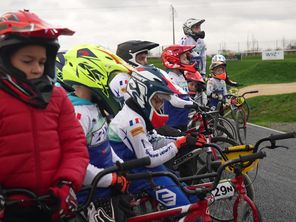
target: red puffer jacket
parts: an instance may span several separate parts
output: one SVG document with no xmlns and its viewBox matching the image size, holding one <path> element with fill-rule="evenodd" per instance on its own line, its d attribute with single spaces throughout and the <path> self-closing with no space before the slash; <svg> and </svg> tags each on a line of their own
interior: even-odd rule
<svg viewBox="0 0 296 222">
<path fill-rule="evenodd" d="M 46 109 L 40 109 L 32 107 L 11 96 L 0 89 L 0 163 L 1 167 L 0 174 L 0 184 L 5 188 L 27 188 L 40 195 L 45 194 L 51 186 L 61 179 L 73 182 L 76 192 L 82 184 L 87 166 L 89 161 L 85 136 L 80 124 L 75 117 L 74 110 L 72 105 L 62 88 L 55 87 L 49 104 Z"/>
</svg>

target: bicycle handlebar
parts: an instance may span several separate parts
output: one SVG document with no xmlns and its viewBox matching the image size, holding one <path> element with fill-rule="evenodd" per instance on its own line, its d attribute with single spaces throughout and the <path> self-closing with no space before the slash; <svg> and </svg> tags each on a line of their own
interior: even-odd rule
<svg viewBox="0 0 296 222">
<path fill-rule="evenodd" d="M 256 90 L 252 90 L 254 91 L 248 91 L 242 94 L 241 96 L 243 97 L 247 94 L 259 93 L 258 92 L 260 91 Z"/>
<path fill-rule="evenodd" d="M 170 177 L 185 193 L 190 194 L 203 194 L 215 189 L 219 183 L 220 180 L 223 172 L 225 168 L 231 165 L 233 165 L 240 162 L 250 161 L 254 161 L 257 159 L 262 159 L 266 156 L 265 152 L 260 151 L 260 152 L 248 155 L 234 159 L 226 161 L 224 164 L 220 165 L 217 171 L 217 172 L 203 174 L 201 175 L 197 175 L 184 178 L 179 178 L 174 174 L 170 172 L 151 172 L 143 173 L 131 174 L 127 174 L 126 177 L 128 180 L 132 180 L 147 179 L 147 178 L 164 176 Z M 210 187 L 204 188 L 206 187 L 198 188 L 194 190 L 189 189 L 185 187 L 181 184 L 181 181 L 183 181 L 195 179 L 200 179 L 209 178 L 211 177 L 215 177 L 214 181 Z"/>
<path fill-rule="evenodd" d="M 18 203 L 22 203 L 28 201 L 35 201 L 38 203 L 42 202 L 43 201 L 49 200 L 52 197 L 48 194 L 40 196 L 39 196 L 35 193 L 30 190 L 23 188 L 13 188 L 11 189 L 3 189 L 2 192 L 5 197 L 11 195 L 15 195 L 20 194 L 28 196 L 30 199 L 9 200 L 5 200 L 5 205 L 8 206 L 13 205 Z"/>
<path fill-rule="evenodd" d="M 143 158 L 130 160 L 122 163 L 116 163 L 117 166 L 119 171 L 123 171 L 128 170 L 135 168 L 146 166 L 151 164 L 151 161 L 149 157 L 145 157 Z"/>
<path fill-rule="evenodd" d="M 229 94 L 224 95 L 225 98 L 239 97 L 243 97 L 247 94 L 259 93 L 258 92 L 260 91 L 256 90 L 251 90 L 253 91 L 249 91 L 242 93 L 244 94 L 239 95 Z"/>
<path fill-rule="evenodd" d="M 98 181 L 104 176 L 110 173 L 112 173 L 116 171 L 124 171 L 135 168 L 142 167 L 149 165 L 151 162 L 149 157 L 143 157 L 145 158 L 136 159 L 120 163 L 119 162 L 115 165 L 105 169 L 98 173 L 93 180 L 91 185 L 86 186 L 81 190 L 90 190 L 87 199 L 85 203 L 77 209 L 78 212 L 84 209 L 88 206 L 93 198 L 97 185 Z M 50 195 L 47 194 L 42 196 L 39 196 L 33 192 L 27 189 L 19 188 L 15 188 L 11 189 L 3 189 L 2 191 L 4 195 L 4 196 L 16 194 L 23 194 L 31 198 L 27 200 L 25 199 L 14 200 L 10 200 L 5 202 L 6 205 L 12 205 L 17 203 L 21 203 L 27 201 L 36 201 L 36 203 L 39 203 L 43 201 L 46 205 L 46 200 L 50 198 Z"/>
<path fill-rule="evenodd" d="M 127 161 L 122 163 L 118 162 L 113 166 L 107 168 L 98 173 L 94 178 L 91 184 L 92 185 L 86 186 L 82 189 L 85 190 L 90 189 L 86 200 L 84 204 L 79 207 L 77 211 L 80 211 L 84 209 L 89 205 L 93 198 L 99 181 L 102 177 L 110 173 L 112 173 L 118 171 L 124 171 L 129 170 L 135 168 L 143 167 L 149 165 L 150 165 L 151 161 L 149 157 L 143 157 L 145 158 L 136 159 Z"/>
<path fill-rule="evenodd" d="M 271 143 L 271 146 L 267 148 L 273 149 L 276 148 L 275 142 L 278 140 L 280 140 L 292 138 L 296 138 L 296 132 L 290 132 L 288 133 L 272 135 L 268 137 L 261 139 L 258 141 L 256 143 L 254 147 L 254 152 L 258 152 L 257 151 L 261 143 L 268 141 Z"/>
<path fill-rule="evenodd" d="M 281 134 L 271 135 L 269 138 L 270 141 L 280 140 L 292 138 L 296 138 L 296 132 L 288 132 L 290 133 Z"/>
</svg>

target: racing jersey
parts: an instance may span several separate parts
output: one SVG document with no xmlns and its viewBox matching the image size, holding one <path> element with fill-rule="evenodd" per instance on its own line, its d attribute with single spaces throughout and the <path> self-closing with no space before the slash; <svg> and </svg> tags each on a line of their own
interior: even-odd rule
<svg viewBox="0 0 296 222">
<path fill-rule="evenodd" d="M 197 41 L 196 41 L 190 36 L 185 36 L 181 38 L 180 43 L 182 45 L 193 45 L 197 46 L 192 50 L 192 60 L 196 62 L 197 64 L 197 66 L 196 66 L 200 72 L 203 76 L 206 74 L 206 48 L 205 43 L 203 39 L 197 39 Z"/>
<path fill-rule="evenodd" d="M 122 72 L 118 72 L 111 81 L 110 80 L 109 86 L 113 94 L 118 100 L 121 104 L 122 106 L 124 102 L 125 101 L 130 97 L 126 90 L 128 82 L 130 78 L 130 74 Z"/>
<path fill-rule="evenodd" d="M 213 94 L 216 94 L 218 97 L 220 94 L 220 98 L 222 95 L 222 97 L 227 94 L 227 90 L 225 81 L 224 80 L 220 80 L 215 78 L 209 78 L 207 83 L 207 87 L 206 91 L 207 95 L 209 98 L 208 100 L 210 108 L 211 107 L 216 107 L 219 101 L 219 99 L 217 98 L 213 98 Z"/>
<path fill-rule="evenodd" d="M 169 160 L 175 156 L 178 151 L 173 138 L 168 138 L 157 134 L 155 130 L 148 132 L 146 126 L 144 118 L 133 110 L 126 104 L 125 104 L 122 109 L 112 120 L 109 126 L 109 139 L 112 146 L 117 155 L 123 160 L 127 160 L 144 157 L 148 156 L 151 160 L 151 164 L 147 167 L 153 168 L 161 165 Z"/>
<path fill-rule="evenodd" d="M 164 109 L 164 113 L 168 114 L 169 115 L 169 119 L 166 124 L 170 126 L 179 128 L 179 127 L 183 126 L 187 126 L 188 122 L 188 111 L 187 109 L 174 107 L 170 102 L 166 101 L 165 100 Z M 183 94 L 179 95 L 178 96 L 182 99 L 186 100 L 190 100 L 189 93 L 188 84 L 184 76 L 181 72 L 177 73 L 170 71 L 168 72 L 168 76 L 172 81 L 173 83 L 181 88 Z"/>
<path fill-rule="evenodd" d="M 106 120 L 102 115 L 95 104 L 88 100 L 80 98 L 74 95 L 74 93 L 70 93 L 69 97 L 74 107 L 77 119 L 79 120 L 82 127 L 86 136 L 90 160 L 84 181 L 84 185 L 90 184 L 97 173 L 101 171 L 105 168 L 113 165 L 117 161 L 121 161 L 121 159 L 115 154 L 110 145 L 108 139 L 107 135 L 108 131 L 108 126 Z M 107 187 L 111 185 L 112 179 L 112 174 L 108 174 L 99 181 L 98 186 L 101 187 Z"/>
</svg>

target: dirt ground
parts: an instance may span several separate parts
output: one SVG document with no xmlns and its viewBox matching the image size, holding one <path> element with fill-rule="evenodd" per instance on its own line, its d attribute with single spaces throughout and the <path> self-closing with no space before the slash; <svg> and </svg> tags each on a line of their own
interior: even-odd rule
<svg viewBox="0 0 296 222">
<path fill-rule="evenodd" d="M 269 95 L 283 94 L 290 93 L 295 93 L 296 91 L 296 82 L 291 82 L 293 83 L 289 83 L 271 84 L 263 84 L 253 85 L 242 88 L 239 90 L 239 94 L 241 94 L 248 91 L 256 90 L 260 91 L 258 93 L 250 94 L 248 94 L 244 97 L 249 98 L 256 96 Z"/>
<path fill-rule="evenodd" d="M 256 90 L 260 91 L 258 93 L 250 94 L 249 94 L 244 97 L 249 98 L 256 96 L 269 95 L 283 94 L 292 93 L 296 93 L 296 82 L 291 82 L 293 83 L 270 84 L 262 84 L 254 85 L 242 88 L 239 90 L 239 94 L 241 94 L 248 91 Z M 270 123 L 267 127 L 281 131 L 287 132 L 296 131 L 296 122 L 291 122 L 293 123 Z M 296 102 L 296 97 L 295 100 Z"/>
</svg>

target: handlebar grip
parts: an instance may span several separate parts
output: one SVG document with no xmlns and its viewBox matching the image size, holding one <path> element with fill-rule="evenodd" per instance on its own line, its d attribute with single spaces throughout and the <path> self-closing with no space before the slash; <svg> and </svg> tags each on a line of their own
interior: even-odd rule
<svg viewBox="0 0 296 222">
<path fill-rule="evenodd" d="M 126 174 L 125 176 L 127 180 L 135 180 L 144 179 L 148 177 L 149 175 L 149 173 L 137 173 L 135 174 Z"/>
<path fill-rule="evenodd" d="M 296 132 L 291 132 L 289 133 L 279 134 L 275 135 L 271 135 L 269 138 L 269 140 L 273 141 L 287 139 L 292 138 L 296 138 Z"/>
<path fill-rule="evenodd" d="M 151 161 L 149 157 L 143 157 L 145 158 L 136 159 L 128 161 L 121 163 L 117 163 L 118 168 L 123 171 L 132 169 L 134 168 L 143 167 L 151 164 Z"/>
<path fill-rule="evenodd" d="M 262 158 L 266 157 L 266 153 L 262 151 L 259 151 L 259 152 L 244 156 L 240 157 L 240 160 L 243 162 L 249 161 L 253 161 L 257 159 L 264 159 Z"/>
<path fill-rule="evenodd" d="M 249 91 L 246 93 L 258 93 L 260 91 L 256 90 L 252 90 L 254 91 Z"/>
</svg>

